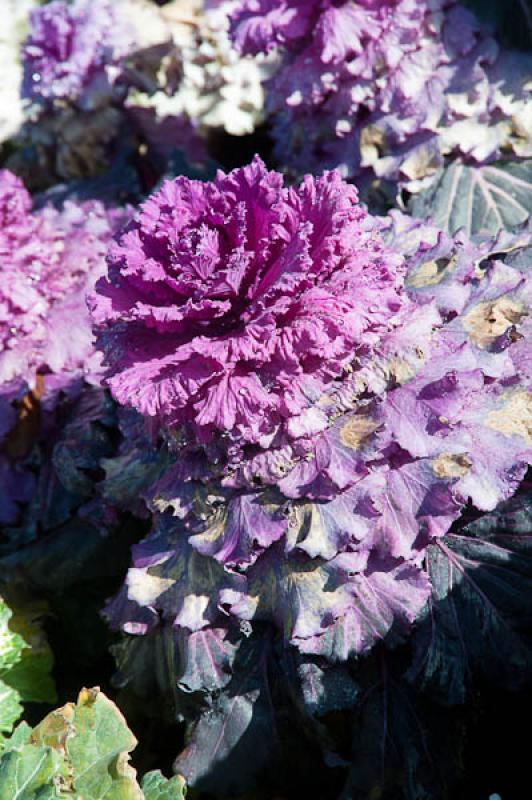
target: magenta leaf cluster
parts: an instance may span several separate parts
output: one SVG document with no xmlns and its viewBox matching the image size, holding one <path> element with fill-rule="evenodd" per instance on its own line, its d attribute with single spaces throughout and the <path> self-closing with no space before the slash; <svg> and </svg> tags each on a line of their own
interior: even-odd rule
<svg viewBox="0 0 532 800">
<path fill-rule="evenodd" d="M 233 443 L 266 449 L 327 427 L 327 416 L 312 403 L 356 355 L 364 361 L 385 332 L 398 323 L 405 300 L 400 290 L 401 259 L 386 251 L 375 233 L 377 224 L 358 206 L 356 190 L 334 173 L 315 179 L 309 176 L 298 189 L 283 187 L 281 175 L 270 173 L 258 157 L 250 166 L 216 178 L 212 185 L 181 178 L 166 182 L 144 205 L 109 253 L 109 277 L 99 282 L 93 305 L 99 343 L 109 366 L 108 383 L 116 399 L 170 425 L 185 425 L 194 437 L 209 443 L 217 432 L 230 436 Z"/>
<path fill-rule="evenodd" d="M 94 351 L 84 295 L 105 268 L 105 253 L 113 233 L 125 217 L 123 211 L 107 211 L 98 201 L 90 201 L 83 204 L 67 201 L 61 211 L 49 206 L 33 212 L 31 197 L 17 177 L 5 170 L 0 172 L 0 260 L 2 275 L 0 290 L 0 387 L 12 380 L 21 380 L 33 388 L 38 370 L 59 375 L 85 370 L 86 374 L 98 369 L 99 359 Z"/>
<path fill-rule="evenodd" d="M 74 396 L 79 394 L 86 383 L 97 385 L 101 379 L 101 356 L 95 351 L 85 295 L 105 269 L 105 253 L 114 232 L 124 221 L 128 210 L 109 210 L 96 200 L 79 203 L 66 201 L 61 211 L 49 205 L 33 210 L 31 198 L 20 179 L 3 169 L 0 173 L 0 470 L 2 474 L 1 521 L 10 525 L 18 519 L 20 508 L 36 496 L 34 474 L 25 461 L 41 431 L 63 394 Z"/>
<path fill-rule="evenodd" d="M 67 101 L 83 108 L 91 94 L 96 95 L 106 95 L 119 75 L 125 56 L 132 50 L 133 42 L 132 32 L 119 13 L 119 3 L 108 0 L 75 0 L 70 4 L 62 0 L 52 0 L 52 2 L 32 10 L 30 20 L 30 34 L 23 46 L 24 79 L 23 95 L 33 102 L 46 105 Z"/>
<path fill-rule="evenodd" d="M 175 722 L 175 770 L 197 796 L 361 798 L 449 800 L 465 732 L 493 690 L 521 689 L 532 673 L 532 584 L 530 470 L 532 459 L 531 261 L 532 142 L 531 55 L 517 50 L 530 17 L 521 0 L 508 0 L 500 27 L 490 0 L 53 0 L 6 0 L 13 17 L 0 41 L 0 101 L 0 371 L 0 600 L 47 610 L 60 687 L 107 668 L 109 644 L 117 669 L 112 682 L 150 759 Z M 11 765 L 31 759 L 34 747 L 20 728 L 7 747 L 0 734 L 0 797 L 9 787 Z M 159 778 L 142 782 L 141 795 L 165 790 Z M 133 773 L 125 761 L 110 776 L 121 784 Z M 39 659 L 39 642 L 22 655 Z M 510 784 L 492 785 L 507 800 Z"/>
<path fill-rule="evenodd" d="M 515 492 L 531 459 L 529 368 L 524 348 L 531 280 L 490 254 L 518 247 L 522 240 L 511 234 L 476 243 L 396 213 L 385 219 L 372 218 L 358 205 L 356 192 L 335 173 L 305 179 L 298 188 L 284 188 L 281 177 L 257 160 L 206 185 L 182 178 L 162 184 L 110 249 L 108 277 L 99 280 L 91 304 L 96 334 L 108 368 L 106 380 L 117 400 L 135 408 L 165 430 L 171 465 L 144 495 L 155 515 L 154 532 L 135 549 L 125 588 L 107 610 L 113 624 L 132 634 L 147 634 L 165 620 L 185 636 L 181 646 L 188 652 L 211 630 L 224 631 L 235 619 L 241 626 L 272 622 L 300 653 L 339 662 L 367 652 L 382 638 L 393 644 L 422 616 L 432 588 L 424 560 L 427 547 L 442 539 L 468 503 L 489 512 Z"/>
<path fill-rule="evenodd" d="M 365 0 L 359 3 L 352 0 L 238 0 L 232 19 L 234 44 L 244 53 L 281 52 L 281 65 L 269 83 L 269 103 L 279 161 L 301 173 L 307 170 L 319 172 L 325 167 L 340 167 L 345 175 L 366 181 L 389 181 L 414 193 L 430 185 L 450 155 L 478 164 L 509 155 L 525 157 L 532 153 L 528 126 L 530 56 L 504 52 L 470 12 L 455 0 Z"/>
</svg>

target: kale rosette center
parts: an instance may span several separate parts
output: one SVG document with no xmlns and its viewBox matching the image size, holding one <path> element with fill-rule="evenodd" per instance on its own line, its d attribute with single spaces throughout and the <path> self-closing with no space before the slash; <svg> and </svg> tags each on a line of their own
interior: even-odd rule
<svg viewBox="0 0 532 800">
<path fill-rule="evenodd" d="M 237 442 L 267 447 L 284 439 L 292 429 L 309 436 L 326 426 L 323 415 L 308 413 L 319 397 L 354 359 L 370 352 L 404 304 L 402 292 L 403 259 L 386 250 L 380 238 L 377 221 L 371 219 L 357 202 L 357 192 L 335 173 L 306 178 L 298 189 L 284 187 L 281 175 L 268 171 L 258 157 L 249 167 L 218 175 L 210 185 L 181 177 L 166 182 L 144 205 L 110 251 L 108 278 L 100 280 L 92 305 L 98 341 L 109 366 L 108 383 L 116 399 L 170 426 L 187 426 L 198 442 L 209 442 L 216 432 L 228 434 Z"/>
</svg>

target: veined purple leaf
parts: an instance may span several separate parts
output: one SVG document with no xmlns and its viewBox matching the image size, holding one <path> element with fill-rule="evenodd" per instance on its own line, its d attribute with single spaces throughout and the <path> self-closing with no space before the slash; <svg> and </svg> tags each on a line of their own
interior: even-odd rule
<svg viewBox="0 0 532 800">
<path fill-rule="evenodd" d="M 484 525 L 482 537 L 452 533 L 427 549 L 427 569 L 433 589 L 426 618 L 420 623 L 414 637 L 416 658 L 407 676 L 414 682 L 429 689 L 448 703 L 459 703 L 464 701 L 468 687 L 475 674 L 480 673 L 494 680 L 499 685 L 519 685 L 525 678 L 532 664 L 532 651 L 525 635 L 532 623 L 532 599 L 530 589 L 532 578 L 532 536 L 525 534 L 495 530 L 490 532 Z"/>
<path fill-rule="evenodd" d="M 179 674 L 177 684 L 180 689 L 187 692 L 212 692 L 222 689 L 228 684 L 232 677 L 231 668 L 238 648 L 239 642 L 231 637 L 227 629 L 214 627 L 190 633 L 182 629 L 178 631 L 177 639 L 180 661 Z"/>
<path fill-rule="evenodd" d="M 190 544 L 200 553 L 227 565 L 253 563 L 264 550 L 283 536 L 287 528 L 287 519 L 280 513 L 279 504 L 268 506 L 268 498 L 257 494 L 238 495 L 229 502 L 227 510 L 218 514 L 205 530 L 191 537 Z"/>
<path fill-rule="evenodd" d="M 402 565 L 393 569 L 388 566 L 354 576 L 350 585 L 351 604 L 327 628 L 321 635 L 296 640 L 301 652 L 325 657 L 329 661 L 343 661 L 369 651 L 378 641 L 386 639 L 389 645 L 399 640 L 401 632 L 407 631 L 424 608 L 430 589 L 426 575 L 412 565 Z"/>
<path fill-rule="evenodd" d="M 277 741 L 266 666 L 269 649 L 268 641 L 259 636 L 250 638 L 241 645 L 235 666 L 233 679 L 223 692 L 216 696 L 209 707 L 199 715 L 189 731 L 188 744 L 174 763 L 174 770 L 185 777 L 189 785 L 205 791 L 210 791 L 230 795 L 238 794 L 243 789 L 248 789 L 253 780 L 253 776 L 269 757 Z"/>
<path fill-rule="evenodd" d="M 442 710 L 428 701 L 421 692 L 404 681 L 391 656 L 381 652 L 381 657 L 370 665 L 361 676 L 361 699 L 354 712 L 352 748 L 348 777 L 338 800 L 370 800 L 375 797 L 375 786 L 383 797 L 398 797 L 416 800 L 429 797 L 433 800 L 444 800 L 450 796 L 449 791 L 458 766 L 457 743 L 459 736 L 458 725 L 451 719 L 442 717 Z M 402 791 L 397 794 L 398 786 Z"/>
</svg>

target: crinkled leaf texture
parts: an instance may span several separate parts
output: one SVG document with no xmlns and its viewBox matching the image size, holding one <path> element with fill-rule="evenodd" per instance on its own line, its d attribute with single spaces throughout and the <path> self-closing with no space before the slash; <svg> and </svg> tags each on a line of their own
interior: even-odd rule
<svg viewBox="0 0 532 800">
<path fill-rule="evenodd" d="M 275 735 L 290 715 L 302 725 L 305 739 L 330 765 L 347 766 L 328 723 L 333 716 L 357 713 L 364 726 L 355 730 L 353 766 L 345 792 L 370 792 L 385 753 L 387 785 L 397 780 L 408 786 L 407 797 L 440 796 L 428 774 L 423 731 L 435 723 L 434 703 L 460 704 L 465 700 L 475 676 L 483 674 L 510 685 L 519 671 L 528 676 L 527 642 L 516 644 L 529 618 L 528 601 L 517 601 L 531 577 L 524 539 L 503 541 L 485 516 L 465 529 L 464 514 L 493 514 L 518 491 L 532 456 L 530 428 L 530 277 L 530 229 L 471 239 L 462 230 L 454 235 L 433 224 L 394 212 L 385 219 L 358 221 L 371 234 L 385 263 L 393 252 L 394 289 L 384 297 L 373 284 L 354 358 L 319 388 L 305 386 L 305 410 L 286 416 L 284 435 L 254 438 L 232 414 L 240 409 L 240 394 L 233 395 L 226 428 L 221 416 L 206 432 L 201 381 L 213 378 L 195 375 L 169 398 L 180 408 L 197 397 L 182 419 L 163 415 L 162 470 L 149 487 L 136 483 L 152 512 L 152 530 L 133 550 L 133 562 L 123 587 L 104 612 L 113 628 L 127 635 L 117 648 L 119 683 L 148 698 L 161 692 L 187 727 L 187 743 L 175 766 L 193 787 L 230 793 L 245 791 L 282 757 Z M 189 285 L 191 264 L 204 269 L 193 247 L 169 257 L 147 232 L 155 216 L 165 241 L 171 204 L 159 196 L 134 223 L 135 237 L 121 242 L 112 266 L 120 288 L 103 280 L 95 307 L 97 326 L 116 378 L 129 357 L 126 330 L 141 331 L 149 345 L 137 352 L 147 365 L 160 344 L 170 361 L 183 345 L 183 333 L 164 287 L 183 277 L 176 266 L 184 258 Z M 255 223 L 280 209 L 271 197 L 288 199 L 278 181 L 256 161 L 252 170 L 219 177 L 212 190 L 216 198 L 223 182 L 254 187 L 237 206 L 252 212 L 251 196 L 265 204 Z M 224 342 L 218 368 L 251 376 L 248 348 L 238 350 L 248 317 L 233 331 L 237 306 L 220 330 L 214 322 L 209 347 Z M 275 302 L 293 302 L 293 240 L 283 239 L 276 254 Z M 381 657 L 393 665 L 373 692 L 366 670 Z M 327 248 L 310 248 L 323 266 L 340 253 L 332 233 Z M 235 264 L 225 253 L 208 274 L 213 282 Z M 208 188 L 182 182 L 166 188 L 208 196 Z M 207 245 L 212 208 L 201 223 L 202 253 Z M 142 403 L 153 389 L 140 380 L 144 367 L 135 378 Z M 148 267 L 137 251 L 138 235 L 152 255 Z M 365 727 L 385 730 L 384 741 L 366 737 Z M 128 381 L 140 366 L 132 355 Z M 339 198 L 337 179 L 325 184 Z M 324 277 L 323 290 L 334 280 L 334 270 Z M 389 651 L 398 647 L 399 672 Z M 209 402 L 222 404 L 228 400 L 222 392 Z M 328 335 L 321 339 L 324 348 L 335 347 Z M 436 750 L 448 747 L 436 734 Z M 200 242 L 191 223 L 190 241 Z M 419 703 L 411 682 L 421 686 Z M 446 767 L 436 776 L 444 785 Z"/>
<path fill-rule="evenodd" d="M 530 216 L 532 205 L 532 159 L 519 162 L 502 162 L 481 166 L 454 163 L 444 169 L 434 185 L 412 198 L 409 209 L 415 216 L 432 218 L 435 225 L 452 234 L 462 229 L 469 235 L 495 233 L 503 229 L 510 230 L 526 222 Z"/>
<path fill-rule="evenodd" d="M 370 201 L 378 201 L 380 194 L 400 194 L 399 188 L 414 194 L 432 185 L 443 165 L 459 159 L 475 167 L 504 158 L 529 158 L 532 153 L 529 82 L 531 58 L 529 53 L 502 49 L 489 30 L 458 0 L 353 2 L 349 0 L 236 0 L 232 18 L 232 34 L 236 45 L 243 53 L 279 52 L 278 70 L 267 83 L 267 109 L 271 115 L 275 152 L 280 163 L 300 173 L 338 167 L 366 191 Z M 505 6 L 505 20 L 515 15 Z"/>
</svg>

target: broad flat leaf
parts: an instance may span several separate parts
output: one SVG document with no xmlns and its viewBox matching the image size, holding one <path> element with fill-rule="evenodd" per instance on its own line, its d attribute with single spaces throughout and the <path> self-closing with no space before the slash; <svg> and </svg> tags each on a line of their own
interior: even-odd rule
<svg viewBox="0 0 532 800">
<path fill-rule="evenodd" d="M 368 651 L 380 640 L 385 640 L 389 647 L 398 643 L 425 606 L 429 591 L 428 583 L 424 574 L 413 565 L 403 564 L 390 570 L 378 569 L 367 575 L 362 573 L 353 577 L 351 587 L 352 601 L 343 614 L 338 616 L 323 633 L 300 641 L 298 645 L 301 652 L 325 657 L 330 661 L 344 661 Z"/>
<path fill-rule="evenodd" d="M 57 792 L 55 783 L 64 775 L 60 755 L 51 747 L 28 744 L 18 749 L 7 750 L 0 757 L 0 798 L 8 800 L 54 800 L 60 796 Z"/>
<path fill-rule="evenodd" d="M 296 645 L 301 652 L 317 656 L 324 656 L 331 661 L 343 661 L 367 651 L 381 639 L 397 641 L 397 636 L 412 623 L 425 605 L 429 592 L 426 576 L 418 569 L 410 564 L 373 563 L 366 573 L 367 552 L 342 553 L 327 563 L 317 558 L 306 562 L 293 558 L 288 558 L 271 548 L 249 572 L 246 590 L 221 592 L 222 604 L 243 620 L 267 620 L 273 617 L 289 642 Z"/>
<path fill-rule="evenodd" d="M 522 246 L 515 248 L 510 248 L 507 255 L 504 256 L 504 263 L 512 268 L 525 273 L 532 269 L 532 222 L 529 221 L 527 225 L 523 226 L 523 239 Z"/>
<path fill-rule="evenodd" d="M 135 778 L 135 771 L 128 765 L 128 755 L 136 745 L 136 740 L 116 706 L 97 689 L 81 691 L 76 705 L 69 704 L 51 714 L 34 730 L 32 739 L 43 744 L 49 744 L 61 751 L 64 747 L 65 761 L 72 776 L 72 787 L 86 800 L 143 800 Z"/>
<path fill-rule="evenodd" d="M 85 689 L 80 692 L 77 704 L 70 703 L 48 715 L 33 731 L 25 724 L 20 725 L 10 739 L 5 742 L 0 758 L 0 800 L 47 800 L 70 797 L 74 800 L 184 800 L 184 780 L 178 777 L 167 780 L 159 773 L 149 773 L 144 779 L 145 794 L 137 783 L 135 770 L 129 765 L 129 754 L 136 745 L 136 740 L 116 706 L 97 689 Z"/>
<path fill-rule="evenodd" d="M 152 771 L 144 776 L 141 783 L 141 787 L 144 794 L 145 800 L 182 800 L 185 796 L 185 780 L 180 776 L 175 776 L 170 779 L 165 778 L 160 771 Z"/>
<path fill-rule="evenodd" d="M 451 534 L 428 549 L 427 564 L 433 588 L 429 611 L 425 619 L 419 624 L 413 640 L 416 656 L 408 675 L 412 682 L 431 691 L 445 703 L 460 703 L 465 700 L 469 684 L 474 675 L 480 673 L 499 686 L 517 687 L 531 674 L 532 654 L 528 643 L 521 634 L 529 630 L 532 623 L 532 536 L 514 532 L 490 531 L 487 523 L 473 523 L 482 531 L 482 538 L 469 535 Z"/>
<path fill-rule="evenodd" d="M 238 646 L 238 642 L 232 639 L 227 630 L 222 628 L 207 628 L 193 633 L 180 629 L 177 633 L 177 639 L 179 654 L 177 683 L 179 688 L 188 692 L 194 692 L 198 691 L 211 692 L 221 689 L 228 684 L 231 679 L 231 672 L 232 666 Z"/>
<path fill-rule="evenodd" d="M 484 538 L 488 536 L 507 535 L 513 534 L 516 536 L 529 534 L 532 530 L 532 495 L 528 490 L 525 482 L 524 488 L 513 497 L 501 504 L 492 512 L 483 514 L 475 520 L 466 524 L 461 531 L 478 538 Z M 525 538 L 522 543 L 527 543 Z"/>
<path fill-rule="evenodd" d="M 421 693 L 394 674 L 393 659 L 381 653 L 378 659 L 364 665 L 360 701 L 353 717 L 353 733 L 351 761 L 346 783 L 339 800 L 429 800 L 448 800 L 453 776 L 459 767 L 460 747 L 460 735 L 453 719 L 443 717 L 441 708 L 428 703 Z"/>
<path fill-rule="evenodd" d="M 12 603 L 13 616 L 10 622 L 10 628 L 14 631 L 23 639 L 24 645 L 18 661 L 3 677 L 6 682 L 17 691 L 22 702 L 54 703 L 56 699 L 55 685 L 51 674 L 54 661 L 53 654 L 42 628 L 40 620 L 48 611 L 46 604 L 38 602 L 28 601 L 24 598 L 17 596 Z"/>
<path fill-rule="evenodd" d="M 276 742 L 275 729 L 266 665 L 270 644 L 260 636 L 253 636 L 241 645 L 234 667 L 234 676 L 228 687 L 221 693 L 213 698 L 210 705 L 197 719 L 190 729 L 187 746 L 174 763 L 175 771 L 184 776 L 188 784 L 201 790 L 232 795 L 248 790 L 253 785 L 256 773 L 267 761 Z"/>
<path fill-rule="evenodd" d="M 20 700 L 20 695 L 15 689 L 5 683 L 4 681 L 0 680 L 0 751 L 2 747 L 2 734 L 11 732 L 13 726 L 22 714 L 23 709 Z"/>
<path fill-rule="evenodd" d="M 88 800 L 143 800 L 143 795 L 137 783 L 135 770 L 129 765 L 129 754 L 137 743 L 116 706 L 97 689 L 85 689 L 80 692 L 77 704 L 70 703 L 48 715 L 33 731 L 30 739 L 31 743 L 43 756 L 48 753 L 48 758 L 58 772 L 58 762 L 65 778 L 64 787 L 75 796 Z M 0 778 L 0 797 L 3 797 L 3 786 Z M 52 773 L 48 770 L 48 781 L 52 780 Z M 22 754 L 31 745 L 23 747 Z"/>
<path fill-rule="evenodd" d="M 55 688 L 50 674 L 53 662 L 53 658 L 49 645 L 37 621 L 44 608 L 34 605 L 30 607 L 22 605 L 15 613 L 0 597 L 0 735 L 9 733 L 22 712 L 22 701 L 53 702 L 55 699 Z"/>
<path fill-rule="evenodd" d="M 502 229 L 512 229 L 524 223 L 530 216 L 532 205 L 532 160 L 510 163 L 500 162 L 489 165 L 476 167 L 455 163 L 443 170 L 437 184 L 413 198 L 410 205 L 412 215 L 424 218 L 432 217 L 434 223 L 452 234 L 462 227 L 468 235 L 494 233 Z"/>
</svg>

